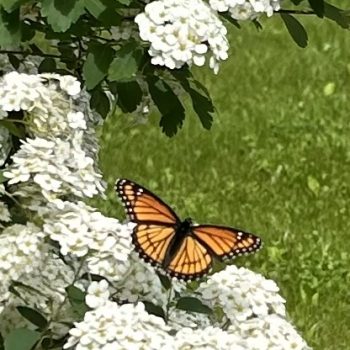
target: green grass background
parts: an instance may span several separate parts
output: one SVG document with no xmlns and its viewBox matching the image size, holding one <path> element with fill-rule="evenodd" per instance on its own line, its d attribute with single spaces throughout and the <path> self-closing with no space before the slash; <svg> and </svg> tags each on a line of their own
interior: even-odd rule
<svg viewBox="0 0 350 350">
<path fill-rule="evenodd" d="M 148 125 L 132 125 L 130 116 L 115 115 L 106 122 L 102 135 L 101 166 L 108 182 L 111 186 L 117 177 L 126 177 L 139 182 L 154 191 L 175 208 L 182 217 L 189 215 L 198 222 L 231 225 L 259 234 L 265 242 L 264 249 L 254 256 L 242 258 L 238 262 L 276 281 L 287 301 L 287 308 L 291 319 L 311 346 L 321 350 L 348 350 L 350 346 L 350 183 L 350 33 L 329 22 L 313 18 L 300 17 L 309 32 L 310 46 L 306 49 L 300 49 L 291 41 L 279 17 L 277 17 L 265 22 L 264 32 L 258 32 L 250 25 L 245 25 L 242 30 L 231 28 L 230 40 L 231 48 L 229 60 L 223 63 L 218 77 L 206 69 L 195 69 L 196 77 L 208 87 L 218 111 L 211 131 L 204 130 L 195 116 L 190 111 L 183 128 L 174 138 L 169 139 L 161 133 L 155 116 Z M 111 215 L 124 218 L 121 207 L 111 189 L 106 202 L 98 202 L 100 208 Z"/>
</svg>

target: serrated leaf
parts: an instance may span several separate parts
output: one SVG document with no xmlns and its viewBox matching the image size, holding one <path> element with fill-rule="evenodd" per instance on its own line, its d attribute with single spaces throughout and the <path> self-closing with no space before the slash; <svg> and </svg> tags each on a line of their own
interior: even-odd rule
<svg viewBox="0 0 350 350">
<path fill-rule="evenodd" d="M 105 118 L 108 114 L 110 110 L 110 102 L 107 96 L 104 92 L 99 89 L 98 89 L 91 91 L 90 107 L 96 111 L 100 114 L 102 118 Z"/>
<path fill-rule="evenodd" d="M 42 16 L 47 18 L 47 22 L 51 25 L 52 29 L 57 32 L 63 32 L 70 28 L 70 26 L 78 20 L 85 12 L 84 0 L 71 0 L 67 1 L 57 0 L 42 0 L 41 12 Z"/>
<path fill-rule="evenodd" d="M 162 307 L 151 302 L 145 301 L 143 301 L 144 305 L 145 305 L 145 309 L 148 313 L 156 316 L 165 319 L 165 315 L 164 311 Z"/>
<path fill-rule="evenodd" d="M 169 137 L 173 136 L 177 133 L 178 129 L 182 127 L 183 122 L 185 118 L 185 111 L 177 95 L 173 91 L 169 85 L 163 80 L 157 77 L 152 76 L 147 79 L 149 89 L 152 99 L 157 107 L 161 115 L 160 125 L 164 133 Z"/>
<path fill-rule="evenodd" d="M 323 18 L 324 16 L 324 12 L 325 8 L 324 4 L 324 0 L 308 0 L 310 6 L 316 14 L 318 17 Z"/>
<path fill-rule="evenodd" d="M 210 314 L 213 312 L 212 309 L 202 303 L 199 299 L 192 297 L 183 297 L 178 300 L 178 301 L 176 305 L 176 308 L 187 311 L 193 312 L 206 314 Z"/>
<path fill-rule="evenodd" d="M 83 74 L 86 84 L 88 91 L 94 88 L 106 77 L 111 62 L 112 62 L 115 51 L 107 44 L 95 43 L 89 47 L 89 53 L 85 62 L 83 66 Z"/>
<path fill-rule="evenodd" d="M 349 29 L 350 27 L 350 13 L 346 12 L 341 9 L 334 6 L 326 2 L 324 2 L 324 16 L 329 19 L 335 22 L 340 26 L 345 29 Z"/>
<path fill-rule="evenodd" d="M 4 342 L 5 348 L 5 350 L 29 350 L 37 343 L 40 338 L 40 333 L 39 333 L 35 331 L 24 328 L 18 328 L 20 329 L 15 329 L 9 333 L 6 337 Z"/>
<path fill-rule="evenodd" d="M 308 44 L 308 36 L 302 24 L 294 17 L 289 14 L 285 13 L 280 13 L 281 17 L 288 31 L 295 42 L 299 47 L 305 48 Z"/>
<path fill-rule="evenodd" d="M 193 108 L 200 120 L 204 128 L 209 130 L 211 128 L 213 120 L 213 116 L 211 115 L 215 112 L 214 106 L 207 90 L 201 83 L 197 81 L 192 79 L 190 75 L 186 75 L 181 73 L 173 72 L 174 77 L 179 80 L 183 88 L 189 95 L 191 99 Z"/>
<path fill-rule="evenodd" d="M 31 308 L 24 306 L 18 306 L 17 309 L 18 311 L 22 316 L 40 329 L 44 329 L 47 325 L 48 322 L 44 316 L 42 315 L 37 311 Z"/>
<path fill-rule="evenodd" d="M 130 113 L 136 110 L 137 106 L 141 103 L 143 94 L 142 90 L 140 86 L 137 81 L 131 81 L 133 82 L 117 83 L 116 82 L 117 98 L 117 103 L 124 113 Z"/>
<path fill-rule="evenodd" d="M 15 46 L 19 44 L 21 39 L 21 26 L 19 14 L 19 8 L 10 13 L 6 12 L 3 8 L 0 7 L 0 47 L 5 48 L 9 46 Z"/>
<path fill-rule="evenodd" d="M 109 68 L 108 75 L 108 79 L 111 81 L 118 81 L 120 82 L 133 80 L 138 70 L 139 64 L 142 58 L 142 52 L 136 43 L 129 43 L 116 52 L 115 57 L 111 64 Z"/>
</svg>

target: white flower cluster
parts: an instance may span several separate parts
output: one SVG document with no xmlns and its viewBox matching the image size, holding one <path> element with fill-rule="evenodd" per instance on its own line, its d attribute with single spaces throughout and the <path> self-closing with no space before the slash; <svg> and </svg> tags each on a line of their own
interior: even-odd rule
<svg viewBox="0 0 350 350">
<path fill-rule="evenodd" d="M 93 310 L 86 313 L 83 321 L 73 325 L 76 326 L 69 331 L 70 336 L 63 348 L 66 349 L 73 347 L 80 350 L 98 349 L 109 350 L 142 349 L 152 350 L 167 349 L 174 349 L 170 345 L 171 338 L 168 333 L 169 328 L 166 325 L 163 319 L 146 313 L 143 303 L 118 305 L 118 304 L 107 300 L 105 303 Z"/>
<path fill-rule="evenodd" d="M 237 335 L 228 333 L 217 327 L 208 326 L 204 328 L 195 330 L 186 327 L 179 330 L 175 337 L 174 341 L 174 345 L 173 349 L 180 350 L 185 350 L 189 349 L 198 350 L 204 349 L 209 350 L 227 350 L 231 349 L 238 350 L 255 350 L 255 349 L 247 347 L 247 344 L 245 340 Z"/>
<path fill-rule="evenodd" d="M 80 92 L 80 84 L 77 79 L 71 76 L 64 76 L 44 74 L 40 75 L 20 73 L 13 71 L 4 75 L 0 81 L 0 108 L 4 111 L 31 111 L 34 109 L 43 110 L 47 113 L 57 110 L 59 106 L 55 106 L 54 103 L 58 97 L 52 95 L 53 92 L 58 93 L 56 88 L 50 83 L 50 79 L 54 78 L 59 79 L 60 88 L 68 94 L 74 96 Z"/>
<path fill-rule="evenodd" d="M 45 219 L 43 227 L 43 231 L 53 240 L 59 242 L 61 254 L 65 256 L 69 254 L 76 257 L 82 257 L 88 254 L 86 258 L 86 264 L 89 272 L 95 274 L 101 275 L 114 281 L 121 279 L 129 268 L 130 264 L 129 255 L 132 250 L 131 239 L 131 225 L 123 225 L 116 219 L 103 216 L 100 212 L 82 202 L 75 203 L 71 202 L 57 200 L 48 204 L 47 213 L 43 215 Z"/>
<path fill-rule="evenodd" d="M 278 293 L 279 289 L 274 281 L 265 279 L 264 277 L 245 268 L 237 268 L 234 264 L 221 271 L 210 276 L 207 281 L 200 284 L 198 291 L 206 304 L 213 309 L 218 306 L 221 307 L 226 317 L 232 322 L 237 321 L 244 321 L 253 317 L 263 317 L 269 314 L 274 313 L 285 316 L 285 301 Z"/>
<path fill-rule="evenodd" d="M 40 269 L 36 268 L 31 273 L 21 276 L 20 281 L 22 283 L 15 288 L 20 296 L 8 293 L 8 300 L 1 315 L 0 332 L 3 336 L 11 332 L 14 328 L 25 327 L 34 327 L 30 323 L 21 316 L 16 309 L 17 306 L 27 306 L 35 309 L 49 319 L 54 315 L 58 320 L 63 319 L 67 322 L 70 320 L 74 322 L 74 316 L 66 296 L 65 288 L 73 282 L 74 278 L 74 272 L 72 268 L 66 264 L 61 259 L 54 255 L 48 254 L 41 264 Z M 68 332 L 69 328 L 63 324 L 53 320 L 51 327 L 56 338 L 64 336 Z"/>
<path fill-rule="evenodd" d="M 244 349 L 255 350 L 312 350 L 287 320 L 276 314 L 272 314 L 261 318 L 257 317 L 243 322 L 236 322 L 228 328 L 227 333 L 235 335 L 245 340 L 245 344 Z"/>
<path fill-rule="evenodd" d="M 9 179 L 9 185 L 21 182 L 26 182 L 30 181 L 39 186 L 44 197 L 49 201 L 51 201 L 64 195 L 69 195 L 73 194 L 80 197 L 91 197 L 97 194 L 103 193 L 103 187 L 101 183 L 101 175 L 95 171 L 93 158 L 89 157 L 79 146 L 81 139 L 77 133 L 76 138 L 70 141 L 66 141 L 59 138 L 54 138 L 50 140 L 38 137 L 23 141 L 19 151 L 12 156 L 13 164 L 2 174 Z"/>
<path fill-rule="evenodd" d="M 274 11 L 278 11 L 280 8 L 280 0 L 209 0 L 210 6 L 215 10 L 219 12 L 225 12 L 229 11 L 232 18 L 238 20 L 251 20 L 256 18 L 260 15 L 264 13 L 269 17 L 273 15 Z"/>
<path fill-rule="evenodd" d="M 9 184 L 28 182 L 32 183 L 34 187 L 39 187 L 46 200 L 51 201 L 62 196 L 74 195 L 80 197 L 91 197 L 104 191 L 102 177 L 95 169 L 95 162 L 98 152 L 92 125 L 95 119 L 85 98 L 85 93 L 80 92 L 80 84 L 75 77 L 52 74 L 30 75 L 12 72 L 7 74 L 0 79 L 0 110 L 7 112 L 23 110 L 27 133 L 34 138 L 23 141 L 19 151 L 12 156 L 13 163 L 4 171 L 4 176 L 10 179 Z M 25 189 L 17 185 L 17 191 L 25 197 L 29 197 L 30 193 L 26 193 Z"/>
<path fill-rule="evenodd" d="M 185 64 L 203 66 L 205 63 L 207 53 L 210 57 L 209 62 L 210 67 L 216 72 L 219 70 L 219 62 L 227 59 L 228 43 L 226 36 L 227 30 L 217 16 L 216 12 L 201 0 L 160 0 L 151 2 L 145 6 L 144 12 L 136 16 L 135 21 L 138 25 L 141 39 L 150 42 L 151 45 L 149 51 L 152 64 L 165 66 L 171 69 L 182 67 Z"/>
<path fill-rule="evenodd" d="M 151 302 L 161 306 L 165 306 L 167 301 L 167 296 L 158 277 L 155 273 L 153 268 L 140 260 L 140 258 L 133 253 L 130 257 L 130 268 L 126 274 L 124 279 L 118 284 L 114 285 L 118 292 L 118 298 L 122 301 L 131 302 L 135 302 L 139 300 Z"/>
<path fill-rule="evenodd" d="M 272 314 L 262 317 L 256 317 L 242 321 L 234 320 L 226 330 L 216 326 L 197 323 L 197 327 L 192 327 L 185 324 L 174 328 L 172 322 L 165 324 L 163 319 L 146 313 L 143 303 L 119 305 L 109 300 L 110 294 L 110 287 L 106 281 L 97 282 L 92 282 L 88 288 L 86 299 L 87 305 L 95 310 L 86 313 L 83 321 L 75 324 L 69 332 L 70 336 L 63 348 L 88 349 L 106 349 L 110 350 L 127 349 L 153 349 L 160 348 L 170 350 L 206 349 L 211 350 L 226 350 L 230 349 L 241 350 L 306 350 L 310 349 L 288 321 L 276 314 Z M 179 324 L 183 318 L 179 312 Z M 200 315 L 196 321 L 204 318 Z"/>
<path fill-rule="evenodd" d="M 5 228 L 0 235 L 0 278 L 1 282 L 0 287 L 0 313 L 2 310 L 3 305 L 5 305 L 9 296 L 8 289 L 13 280 L 17 280 L 30 273 L 42 266 L 47 254 L 47 246 L 43 241 L 44 233 L 37 227 L 33 224 L 29 223 L 26 225 L 15 224 Z"/>
</svg>

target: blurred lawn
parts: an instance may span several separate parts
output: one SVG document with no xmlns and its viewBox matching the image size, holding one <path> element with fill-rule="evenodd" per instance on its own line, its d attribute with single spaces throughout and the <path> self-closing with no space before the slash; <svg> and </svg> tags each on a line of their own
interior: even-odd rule
<svg viewBox="0 0 350 350">
<path fill-rule="evenodd" d="M 157 119 L 147 125 L 131 126 L 129 116 L 114 116 L 105 124 L 102 137 L 101 166 L 110 185 L 118 177 L 126 177 L 138 181 L 153 190 L 174 207 L 182 217 L 189 215 L 199 222 L 224 224 L 242 228 L 259 234 L 265 242 L 264 249 L 259 254 L 236 261 L 275 280 L 281 288 L 291 319 L 312 347 L 322 350 L 348 350 L 350 346 L 350 137 L 350 34 L 329 22 L 308 18 L 301 18 L 309 33 L 310 45 L 305 51 L 294 45 L 282 25 L 280 19 L 276 18 L 266 22 L 264 31 L 259 33 L 251 26 L 244 26 L 243 30 L 232 28 L 230 60 L 224 63 L 218 76 L 214 76 L 209 70 L 196 69 L 197 78 L 208 86 L 218 111 L 212 130 L 208 132 L 201 128 L 199 121 L 192 114 L 187 118 L 184 127 L 176 137 L 170 139 L 161 134 Z M 113 216 L 125 217 L 111 189 L 107 202 L 99 203 L 101 209 Z"/>
</svg>

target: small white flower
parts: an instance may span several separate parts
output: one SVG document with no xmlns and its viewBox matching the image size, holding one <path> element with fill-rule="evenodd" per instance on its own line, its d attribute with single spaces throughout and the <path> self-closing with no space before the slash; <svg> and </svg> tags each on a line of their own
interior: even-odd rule
<svg viewBox="0 0 350 350">
<path fill-rule="evenodd" d="M 180 68 L 186 64 L 190 65 L 193 63 L 200 66 L 204 65 L 207 53 L 211 59 L 215 58 L 216 66 L 211 65 L 216 72 L 219 66 L 219 62 L 227 58 L 228 44 L 226 36 L 227 32 L 225 28 L 215 12 L 204 2 L 200 0 L 180 0 L 176 1 L 164 0 L 153 1 L 146 6 L 144 12 L 136 16 L 135 21 L 138 25 L 141 39 L 150 42 L 150 47 L 149 52 L 152 64 L 165 66 L 171 69 Z"/>
<path fill-rule="evenodd" d="M 66 349 L 76 345 L 76 349 L 111 349 L 115 350 L 138 349 L 159 350 L 157 349 L 175 350 L 173 339 L 168 333 L 169 329 L 166 325 L 163 319 L 150 315 L 146 312 L 143 303 L 134 304 L 125 304 L 120 306 L 114 302 L 108 301 L 103 305 L 86 313 L 82 322 L 75 323 L 75 327 L 68 332 L 70 336 L 63 348 Z"/>
<path fill-rule="evenodd" d="M 61 89 L 66 91 L 69 95 L 73 96 L 79 94 L 81 90 L 81 84 L 77 79 L 76 77 L 75 77 L 67 75 L 63 76 L 60 76 L 60 85 Z"/>
<path fill-rule="evenodd" d="M 81 112 L 69 112 L 67 116 L 68 123 L 71 128 L 74 129 L 85 129 L 87 128 L 84 114 Z"/>
<path fill-rule="evenodd" d="M 210 6 L 215 10 L 219 12 L 224 12 L 229 11 L 231 17 L 237 20 L 251 20 L 256 18 L 260 15 L 264 13 L 269 17 L 273 15 L 274 11 L 278 11 L 280 8 L 280 0 L 209 0 Z"/>
<path fill-rule="evenodd" d="M 108 291 L 109 286 L 107 281 L 106 280 L 102 280 L 99 282 L 92 282 L 88 288 L 87 293 L 86 300 L 86 304 L 91 308 L 97 308 L 102 306 L 105 304 L 109 297 L 109 289 Z"/>
</svg>

